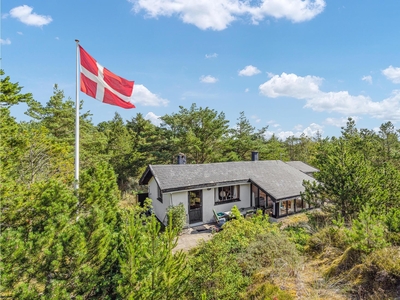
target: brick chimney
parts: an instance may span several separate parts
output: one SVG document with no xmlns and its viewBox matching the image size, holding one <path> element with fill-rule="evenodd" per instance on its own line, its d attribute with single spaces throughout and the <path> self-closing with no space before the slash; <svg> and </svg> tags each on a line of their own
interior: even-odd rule
<svg viewBox="0 0 400 300">
<path fill-rule="evenodd" d="M 177 156 L 177 164 L 186 164 L 186 158 L 185 154 L 181 153 L 180 152 Z"/>
<path fill-rule="evenodd" d="M 251 160 L 254 161 L 258 161 L 259 159 L 259 155 L 258 151 L 252 151 L 252 152 Z"/>
</svg>

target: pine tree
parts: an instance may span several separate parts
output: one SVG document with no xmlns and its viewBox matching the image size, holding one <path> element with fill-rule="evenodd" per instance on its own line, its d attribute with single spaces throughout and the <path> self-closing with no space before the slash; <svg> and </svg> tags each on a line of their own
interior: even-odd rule
<svg viewBox="0 0 400 300">
<path fill-rule="evenodd" d="M 264 127 L 257 131 L 255 127 L 251 126 L 250 122 L 245 116 L 243 111 L 240 112 L 240 116 L 237 120 L 236 127 L 229 130 L 224 142 L 224 147 L 219 151 L 224 152 L 228 152 L 221 157 L 230 161 L 243 161 L 250 160 L 251 156 L 251 151 L 261 151 L 265 145 L 263 137 L 268 127 Z"/>
<path fill-rule="evenodd" d="M 36 102 L 30 103 L 26 114 L 32 118 L 33 120 L 46 128 L 51 136 L 55 138 L 60 143 L 64 143 L 70 146 L 69 156 L 74 158 L 75 136 L 75 102 L 69 98 L 65 100 L 64 92 L 55 85 L 52 95 L 46 105 Z M 106 161 L 106 157 L 101 155 L 104 151 L 106 143 L 106 139 L 104 134 L 100 133 L 92 123 L 90 119 L 91 114 L 88 112 L 80 113 L 80 154 L 81 168 L 89 168 L 95 166 L 101 162 Z M 79 109 L 82 110 L 83 100 L 79 105 Z"/>
<path fill-rule="evenodd" d="M 85 248 L 84 237 L 72 219 L 77 204 L 77 200 L 72 191 L 62 184 L 53 180 L 45 182 L 36 182 L 29 188 L 15 195 L 14 200 L 1 215 L 3 227 L 1 239 L 2 251 L 2 286 L 6 294 L 10 294 L 19 299 L 37 299 L 42 294 L 46 298 L 66 298 L 66 290 L 58 288 L 73 279 L 72 271 L 78 268 Z"/>
<path fill-rule="evenodd" d="M 385 239 L 385 226 L 382 217 L 377 216 L 372 206 L 366 204 L 361 211 L 356 219 L 353 220 L 352 227 L 348 234 L 350 241 L 352 245 L 356 250 L 360 250 L 366 253 L 369 253 L 376 249 L 382 248 L 388 245 Z"/>
<path fill-rule="evenodd" d="M 141 213 L 140 211 L 135 212 L 127 211 L 124 218 L 123 237 L 123 255 L 120 259 L 122 279 L 118 289 L 121 296 L 125 299 L 180 299 L 187 289 L 188 269 L 186 261 L 186 255 L 182 252 L 172 254 L 172 249 L 176 246 L 177 240 L 177 231 L 173 229 L 172 222 L 169 222 L 170 226 L 166 227 L 164 232 L 160 231 L 161 225 L 154 215 L 147 217 L 140 217 Z"/>
<path fill-rule="evenodd" d="M 172 135 L 171 140 L 174 144 L 175 148 L 186 154 L 188 162 L 200 164 L 213 162 L 217 161 L 219 150 L 223 148 L 222 141 L 223 136 L 227 134 L 228 130 L 228 123 L 223 112 L 219 113 L 216 111 L 207 107 L 205 108 L 198 108 L 196 104 L 192 104 L 189 110 L 181 106 L 179 113 L 174 113 L 170 115 L 164 115 L 161 119 L 163 122 L 161 126 L 170 130 Z"/>
</svg>

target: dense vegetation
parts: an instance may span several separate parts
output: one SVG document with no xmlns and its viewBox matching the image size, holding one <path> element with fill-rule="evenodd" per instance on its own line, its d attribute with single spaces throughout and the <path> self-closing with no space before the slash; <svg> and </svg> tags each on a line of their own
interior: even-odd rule
<svg viewBox="0 0 400 300">
<path fill-rule="evenodd" d="M 382 124 L 378 131 L 357 128 L 355 122 L 350 118 L 340 137 L 289 137 L 284 142 L 275 137 L 265 138 L 266 128 L 255 129 L 241 111 L 234 127 L 230 128 L 223 112 L 193 105 L 161 118 L 163 124 L 156 126 L 139 114 L 126 122 L 116 113 L 113 120 L 94 125 L 88 112 L 81 112 L 81 168 L 79 193 L 74 191 L 74 102 L 65 98 L 63 92 L 55 86 L 53 95 L 44 106 L 1 72 L 0 112 L 1 244 L 0 270 L 1 274 L 0 296 L 18 299 L 319 299 L 343 299 L 347 297 L 362 299 L 391 299 L 400 293 L 400 133 L 390 121 Z M 322 203 L 321 210 L 299 217 L 289 218 L 278 224 L 271 224 L 261 213 L 250 219 L 239 218 L 224 225 L 224 230 L 188 253 L 173 252 L 182 222 L 181 208 L 171 209 L 168 226 L 164 228 L 148 211 L 150 203 L 143 207 L 136 206 L 134 194 L 144 189 L 138 185 L 138 179 L 148 164 L 172 164 L 180 151 L 186 154 L 188 163 L 205 163 L 223 161 L 249 160 L 252 149 L 259 151 L 261 159 L 301 160 L 318 168 L 318 185 L 305 182 L 306 190 L 303 196 L 307 201 Z M 27 106 L 26 114 L 32 118 L 30 122 L 19 122 L 10 114 L 10 107 L 21 104 Z"/>
</svg>

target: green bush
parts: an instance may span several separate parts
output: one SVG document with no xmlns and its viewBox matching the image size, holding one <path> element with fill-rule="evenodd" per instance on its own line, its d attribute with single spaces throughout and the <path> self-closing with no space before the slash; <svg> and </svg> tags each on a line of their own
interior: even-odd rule
<svg viewBox="0 0 400 300">
<path fill-rule="evenodd" d="M 352 283 L 352 291 L 354 295 L 363 299 L 397 299 L 398 295 L 398 288 L 400 280 L 400 247 L 389 247 L 375 250 L 363 259 L 363 262 L 353 267 L 346 278 L 347 281 Z"/>
<path fill-rule="evenodd" d="M 389 232 L 400 233 L 400 209 L 392 208 L 386 215 L 385 222 Z"/>
<path fill-rule="evenodd" d="M 400 281 L 400 247 L 389 247 L 385 248 L 376 250 L 369 255 L 366 260 L 366 264 L 370 266 L 375 266 L 379 271 L 383 271 L 398 277 Z"/>
<path fill-rule="evenodd" d="M 323 251 L 326 247 L 332 247 L 340 249 L 344 251 L 348 247 L 348 243 L 346 234 L 344 228 L 338 228 L 334 226 L 324 228 L 312 235 L 308 241 L 306 249 L 310 252 L 314 252 L 319 253 Z"/>
<path fill-rule="evenodd" d="M 360 250 L 366 253 L 371 253 L 374 249 L 378 249 L 383 248 L 389 245 L 385 238 L 385 234 L 386 226 L 383 221 L 383 217 L 375 214 L 374 207 L 366 204 L 361 211 L 356 219 L 354 219 L 352 225 L 351 229 L 346 232 L 348 237 L 349 241 L 355 249 Z"/>
<path fill-rule="evenodd" d="M 232 213 L 235 219 L 238 220 L 243 219 L 243 217 L 240 212 L 237 206 L 235 205 L 234 205 L 231 210 Z"/>
<path fill-rule="evenodd" d="M 212 240 L 202 243 L 199 248 L 194 251 L 189 259 L 189 263 L 191 270 L 190 280 L 188 282 L 188 288 L 187 299 L 201 299 L 205 294 L 205 299 L 236 299 L 238 294 L 246 289 L 252 279 L 243 275 L 241 269 L 236 261 L 236 254 L 231 252 L 228 245 L 221 242 L 217 239 L 226 229 L 217 234 Z"/>
<path fill-rule="evenodd" d="M 255 286 L 246 293 L 242 295 L 241 294 L 241 299 L 246 299 L 279 300 L 291 300 L 295 298 L 289 293 L 289 292 L 281 290 L 279 287 L 270 283 L 266 282 Z"/>
<path fill-rule="evenodd" d="M 265 268 L 269 268 L 271 273 L 275 273 L 283 272 L 289 276 L 293 276 L 296 272 L 301 261 L 301 258 L 296 248 L 295 244 L 290 241 L 286 235 L 278 231 L 270 231 L 256 236 L 254 240 L 250 244 L 245 251 L 238 255 L 237 261 L 242 269 L 242 272 L 248 276 L 252 276 L 257 271 Z"/>
<path fill-rule="evenodd" d="M 296 245 L 297 250 L 304 252 L 309 240 L 311 236 L 307 231 L 305 228 L 297 226 L 289 226 L 284 229 L 284 231 L 288 234 L 289 238 L 289 240 L 295 243 Z"/>
<path fill-rule="evenodd" d="M 258 239 L 258 234 L 273 231 L 280 232 L 275 225 L 270 224 L 264 216 L 257 215 L 252 218 L 246 219 L 233 220 L 224 224 L 224 230 L 216 234 L 210 241 L 201 243 L 199 247 L 191 251 L 191 256 L 188 261 L 191 267 L 191 273 L 187 297 L 190 299 L 201 299 L 202 295 L 206 295 L 206 299 L 237 299 L 239 293 L 244 292 L 251 282 L 252 278 L 248 276 L 249 272 L 243 272 L 243 266 L 240 265 L 237 258 L 240 253 L 246 252 L 250 244 Z"/>
<path fill-rule="evenodd" d="M 180 233 L 186 224 L 186 212 L 183 203 L 178 204 L 180 205 L 174 206 L 169 206 L 167 210 L 168 218 L 168 222 L 172 221 L 172 228 Z"/>
<path fill-rule="evenodd" d="M 332 218 L 330 214 L 317 210 L 305 214 L 308 216 L 309 224 L 313 230 L 318 230 L 327 226 L 331 224 L 332 222 Z"/>
<path fill-rule="evenodd" d="M 329 277 L 336 276 L 344 272 L 349 270 L 361 262 L 362 256 L 362 252 L 351 247 L 348 247 L 344 252 L 342 255 L 335 259 L 325 271 L 325 275 Z"/>
</svg>

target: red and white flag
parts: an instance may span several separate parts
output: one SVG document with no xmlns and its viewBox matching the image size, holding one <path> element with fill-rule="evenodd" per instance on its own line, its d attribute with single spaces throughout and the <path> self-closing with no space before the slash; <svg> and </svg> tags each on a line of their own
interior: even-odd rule
<svg viewBox="0 0 400 300">
<path fill-rule="evenodd" d="M 102 66 L 79 45 L 80 55 L 80 66 L 81 74 L 80 81 L 81 91 L 90 96 L 102 102 L 117 106 L 124 108 L 135 108 L 135 106 L 130 102 L 133 91 L 134 81 L 130 81 L 116 75 Z"/>
</svg>

